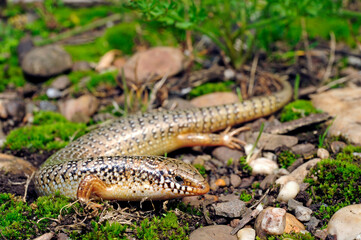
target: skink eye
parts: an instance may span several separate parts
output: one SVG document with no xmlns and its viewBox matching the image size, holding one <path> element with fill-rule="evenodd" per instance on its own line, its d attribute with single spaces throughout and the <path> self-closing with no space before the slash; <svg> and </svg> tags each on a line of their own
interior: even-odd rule
<svg viewBox="0 0 361 240">
<path fill-rule="evenodd" d="M 182 185 L 183 181 L 182 177 L 178 176 L 176 176 L 175 179 L 180 185 L 181 183 Z"/>
</svg>

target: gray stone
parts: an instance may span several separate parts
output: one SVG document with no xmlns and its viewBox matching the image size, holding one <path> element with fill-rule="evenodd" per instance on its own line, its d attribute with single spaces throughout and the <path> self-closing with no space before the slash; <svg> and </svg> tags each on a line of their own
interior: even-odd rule
<svg viewBox="0 0 361 240">
<path fill-rule="evenodd" d="M 264 133 L 262 134 L 257 146 L 259 147 L 264 146 L 264 150 L 274 151 L 276 148 L 284 146 L 288 147 L 292 147 L 298 143 L 298 139 L 296 137 L 283 135 L 279 135 L 273 134 Z M 258 133 L 254 133 L 253 136 L 254 139 L 256 139 L 258 135 Z"/>
<path fill-rule="evenodd" d="M 71 84 L 69 77 L 65 75 L 62 75 L 54 79 L 50 86 L 53 88 L 60 90 L 63 90 L 70 86 Z"/>
<path fill-rule="evenodd" d="M 56 99 L 61 97 L 62 94 L 61 93 L 58 89 L 54 88 L 48 88 L 46 92 L 46 94 L 48 97 L 48 98 L 52 99 Z"/>
<path fill-rule="evenodd" d="M 297 206 L 295 209 L 295 215 L 298 220 L 305 222 L 305 221 L 309 221 L 311 218 L 312 210 L 309 208 L 302 206 Z"/>
<path fill-rule="evenodd" d="M 241 179 L 239 175 L 235 174 L 231 174 L 230 178 L 230 182 L 232 186 L 236 188 L 236 187 L 240 186 L 242 180 Z"/>
<path fill-rule="evenodd" d="M 52 103 L 48 101 L 40 101 L 39 104 L 39 109 L 45 111 L 57 111 L 58 107 L 57 109 L 57 106 Z"/>
<path fill-rule="evenodd" d="M 288 209 L 291 211 L 295 210 L 298 206 L 303 206 L 303 204 L 301 202 L 297 201 L 294 199 L 290 199 L 290 201 L 289 199 L 287 203 L 288 205 Z"/>
<path fill-rule="evenodd" d="M 240 217 L 246 210 L 246 204 L 242 201 L 238 199 L 232 201 L 213 204 L 214 210 L 215 208 L 215 213 L 216 215 L 225 217 L 234 218 Z"/>
<path fill-rule="evenodd" d="M 226 202 L 238 200 L 241 198 L 239 196 L 235 194 L 231 194 L 225 195 L 221 194 L 223 195 L 219 196 L 219 201 Z"/>
<path fill-rule="evenodd" d="M 49 45 L 47 46 L 34 48 L 24 56 L 21 66 L 24 72 L 28 75 L 32 77 L 48 78 L 52 76 L 56 75 L 71 69 L 72 65 L 71 57 L 61 46 L 55 45 Z"/>
<path fill-rule="evenodd" d="M 217 147 L 212 151 L 212 155 L 216 158 L 224 163 L 228 163 L 228 160 L 233 159 L 233 163 L 235 161 L 239 161 L 240 157 L 244 156 L 244 153 L 240 151 L 232 149 L 225 147 Z"/>
<path fill-rule="evenodd" d="M 229 240 L 237 240 L 237 236 L 233 235 L 230 235 L 230 232 L 233 230 L 232 227 L 225 225 L 211 225 L 213 226 L 208 226 L 200 228 L 197 229 L 190 234 L 189 239 L 190 240 L 222 240 L 220 239 Z"/>
<path fill-rule="evenodd" d="M 298 144 L 294 146 L 291 148 L 292 152 L 296 154 L 302 155 L 306 154 L 305 155 L 312 153 L 316 151 L 316 149 L 314 145 L 309 143 L 305 143 L 307 144 Z"/>
<path fill-rule="evenodd" d="M 315 217 L 312 216 L 310 219 L 311 220 L 306 223 L 305 222 L 305 226 L 306 226 L 308 231 L 313 232 L 317 227 L 320 222 L 320 220 L 319 220 Z"/>
</svg>

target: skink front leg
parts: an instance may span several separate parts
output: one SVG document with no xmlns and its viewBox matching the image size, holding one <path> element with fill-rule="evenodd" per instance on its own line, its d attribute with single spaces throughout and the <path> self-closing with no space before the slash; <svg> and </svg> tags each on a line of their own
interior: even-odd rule
<svg viewBox="0 0 361 240">
<path fill-rule="evenodd" d="M 85 203 L 89 207 L 93 209 L 94 210 L 101 209 L 102 205 L 94 203 L 90 201 L 91 197 L 100 197 L 104 194 L 103 193 L 107 191 L 107 185 L 95 175 L 88 175 L 83 179 L 82 179 L 78 187 L 77 194 L 77 199 L 81 202 Z"/>
</svg>

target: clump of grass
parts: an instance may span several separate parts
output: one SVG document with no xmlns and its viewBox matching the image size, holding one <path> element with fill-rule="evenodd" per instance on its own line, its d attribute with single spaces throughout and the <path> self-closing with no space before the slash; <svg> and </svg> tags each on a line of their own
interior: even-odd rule
<svg viewBox="0 0 361 240">
<path fill-rule="evenodd" d="M 278 161 L 281 167 L 286 169 L 287 168 L 293 164 L 293 162 L 295 162 L 299 156 L 297 155 L 296 155 L 290 151 L 282 151 L 278 156 Z"/>
<path fill-rule="evenodd" d="M 123 225 L 117 222 L 113 222 L 113 223 L 106 222 L 103 224 L 101 224 L 95 221 L 91 221 L 92 230 L 84 234 L 80 234 L 76 232 L 72 233 L 70 236 L 71 239 L 84 239 L 88 240 L 93 239 L 116 239 L 125 240 L 129 239 L 126 235 L 126 231 L 128 227 L 128 225 Z"/>
<path fill-rule="evenodd" d="M 248 164 L 246 160 L 246 157 L 244 156 L 240 158 L 240 169 L 242 169 L 242 172 L 246 173 L 244 174 L 250 175 L 252 173 L 252 169 Z"/>
<path fill-rule="evenodd" d="M 199 164 L 194 164 L 194 166 L 204 178 L 205 177 L 207 176 L 205 167 L 203 165 Z"/>
<path fill-rule="evenodd" d="M 83 123 L 74 123 L 66 120 L 61 114 L 52 112 L 40 112 L 34 115 L 34 126 L 27 126 L 15 129 L 10 132 L 7 137 L 4 146 L 9 149 L 14 150 L 28 149 L 32 152 L 39 150 L 57 150 L 66 146 L 70 140 L 79 137 L 85 133 L 87 129 L 86 125 Z"/>
<path fill-rule="evenodd" d="M 297 100 L 295 101 L 290 103 L 285 106 L 282 111 L 280 119 L 281 122 L 285 122 L 298 119 L 309 115 L 313 113 L 319 113 L 322 111 L 317 110 L 312 104 L 310 101 L 304 100 Z"/>
<path fill-rule="evenodd" d="M 215 92 L 228 92 L 232 91 L 232 85 L 234 85 L 234 82 L 232 81 L 226 81 L 224 82 L 210 83 L 206 83 L 201 85 L 194 88 L 190 91 L 189 96 L 190 98 L 194 98 L 199 96 Z"/>
<path fill-rule="evenodd" d="M 284 240 L 288 239 L 297 240 L 313 240 L 316 238 L 310 234 L 312 233 L 308 233 L 308 232 L 306 233 L 288 233 L 290 234 L 285 233 L 281 235 L 277 236 L 269 236 L 268 235 L 267 240 L 281 240 L 286 239 Z M 255 239 L 260 240 L 260 238 L 258 237 Z"/>
<path fill-rule="evenodd" d="M 320 209 L 313 214 L 326 221 L 329 220 L 334 213 L 341 208 L 351 204 L 360 203 L 361 187 L 361 162 L 359 157 L 353 156 L 353 150 L 361 150 L 361 149 L 352 147 L 346 147 L 342 152 L 337 155 L 335 160 L 331 159 L 326 159 L 318 163 L 311 171 L 309 175 L 304 181 L 310 184 L 310 186 L 307 190 L 312 197 L 315 203 L 321 204 Z"/>
<path fill-rule="evenodd" d="M 252 199 L 252 195 L 247 193 L 246 191 L 242 191 L 240 195 L 240 200 L 245 201 L 243 202 L 248 202 Z"/>
</svg>

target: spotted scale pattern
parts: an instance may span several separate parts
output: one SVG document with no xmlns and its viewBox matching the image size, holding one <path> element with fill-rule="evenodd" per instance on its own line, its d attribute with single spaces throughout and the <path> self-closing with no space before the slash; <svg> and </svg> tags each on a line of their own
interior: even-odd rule
<svg viewBox="0 0 361 240">
<path fill-rule="evenodd" d="M 188 145 L 184 142 L 179 141 L 179 137 L 188 134 L 207 134 L 224 129 L 230 126 L 248 121 L 271 114 L 279 109 L 292 98 L 292 89 L 289 83 L 284 81 L 282 90 L 273 95 L 254 98 L 243 102 L 211 107 L 169 111 L 156 111 L 120 118 L 106 125 L 102 126 L 79 138 L 50 157 L 40 168 L 37 174 L 36 187 L 41 194 L 49 194 L 59 191 L 69 196 L 74 196 L 78 185 L 84 174 L 78 172 L 83 170 L 88 173 L 105 174 L 105 170 L 111 166 L 122 169 L 123 165 L 128 168 L 137 166 L 139 170 L 146 169 L 147 160 L 151 159 L 156 167 L 151 171 L 146 170 L 144 174 L 148 178 L 123 178 L 121 173 L 108 172 L 109 180 L 111 176 L 118 185 L 142 182 L 147 182 L 149 177 L 156 172 L 163 171 L 162 161 L 156 160 L 159 158 L 138 158 L 137 165 L 131 165 L 132 157 L 123 157 L 121 162 L 112 160 L 96 161 L 94 157 L 101 156 L 113 156 L 160 155 Z M 159 189 L 165 186 L 155 186 L 156 180 L 147 183 L 153 186 L 149 193 L 155 188 Z M 188 165 L 183 168 L 192 168 Z M 84 164 L 89 167 L 84 169 Z M 125 159 L 130 162 L 125 163 Z"/>
</svg>

